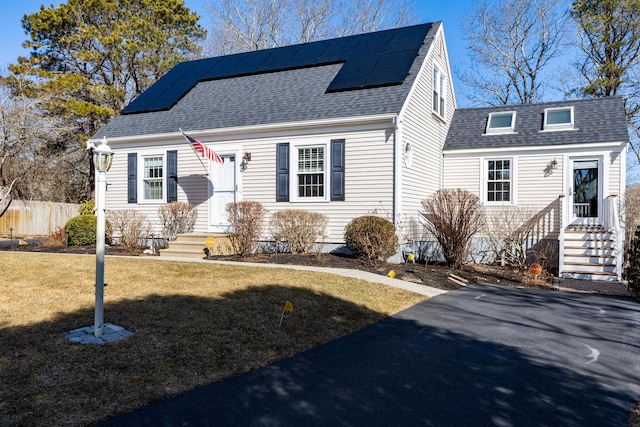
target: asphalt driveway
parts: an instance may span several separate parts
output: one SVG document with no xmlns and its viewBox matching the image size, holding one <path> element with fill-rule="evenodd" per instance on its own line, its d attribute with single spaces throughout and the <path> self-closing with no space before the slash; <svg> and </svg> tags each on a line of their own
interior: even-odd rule
<svg viewBox="0 0 640 427">
<path fill-rule="evenodd" d="M 435 297 L 365 329 L 281 362 L 202 388 L 107 421 L 102 425 L 151 426 L 219 426 L 223 425 L 290 426 L 452 425 L 543 426 L 626 426 L 635 401 L 640 395 L 640 303 L 627 298 L 483 285 L 474 285 L 467 288 Z"/>
</svg>

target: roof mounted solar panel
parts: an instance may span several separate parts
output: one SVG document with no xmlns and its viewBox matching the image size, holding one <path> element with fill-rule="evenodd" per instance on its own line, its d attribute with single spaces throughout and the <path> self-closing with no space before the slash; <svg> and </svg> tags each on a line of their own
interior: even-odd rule
<svg viewBox="0 0 640 427">
<path fill-rule="evenodd" d="M 161 96 L 171 86 L 166 84 L 162 85 L 156 84 L 149 88 L 141 94 L 125 107 L 120 113 L 125 114 L 132 112 L 140 112 L 145 111 L 152 106 L 155 100 Z"/>
<path fill-rule="evenodd" d="M 289 60 L 296 55 L 303 45 L 293 45 L 275 49 L 270 49 L 270 53 L 256 69 L 256 73 L 263 72 L 267 72 L 283 70 L 287 67 Z"/>
<path fill-rule="evenodd" d="M 236 54 L 219 57 L 219 61 L 215 65 L 201 76 L 199 80 L 210 80 L 222 78 L 225 78 L 231 75 L 233 70 L 244 57 L 245 53 L 240 54 Z"/>
<path fill-rule="evenodd" d="M 400 28 L 395 31 L 391 40 L 387 46 L 384 52 L 395 52 L 415 49 L 419 49 L 431 27 L 430 23 L 416 26 Z"/>
<path fill-rule="evenodd" d="M 271 49 L 267 50 L 260 50 L 249 52 L 242 54 L 242 58 L 232 70 L 229 76 L 236 76 L 243 75 L 254 74 L 262 62 L 271 54 Z"/>
<path fill-rule="evenodd" d="M 338 39 L 329 40 L 329 44 L 323 53 L 320 55 L 315 63 L 309 65 L 318 65 L 346 61 L 350 56 L 353 50 L 360 41 L 361 35 L 357 35 Z"/>
<path fill-rule="evenodd" d="M 394 34 L 394 30 L 389 30 L 362 35 L 358 44 L 352 51 L 350 55 L 351 58 L 356 57 L 375 55 L 381 54 L 390 42 Z"/>
<path fill-rule="evenodd" d="M 407 50 L 409 51 L 387 53 L 382 56 L 367 78 L 365 84 L 366 87 L 371 87 L 398 84 L 402 84 L 408 73 L 418 53 L 418 50 Z"/>
<path fill-rule="evenodd" d="M 378 55 L 365 57 L 351 58 L 346 62 L 330 84 L 326 92 L 331 92 L 356 89 L 364 87 L 366 82 L 367 77 L 374 68 L 379 59 Z"/>
<path fill-rule="evenodd" d="M 177 65 L 155 84 L 122 110 L 123 114 L 162 110 L 170 108 L 200 81 L 229 78 L 253 74 L 345 62 L 329 86 L 327 92 L 356 89 L 381 85 L 402 84 L 432 24 L 423 24 L 415 26 L 283 47 L 229 55 L 181 63 Z"/>
<path fill-rule="evenodd" d="M 322 41 L 314 42 L 302 45 L 298 45 L 299 49 L 287 63 L 287 69 L 305 67 L 315 65 L 318 63 L 318 59 L 327 49 L 331 41 L 329 40 L 324 40 Z"/>
<path fill-rule="evenodd" d="M 147 106 L 147 111 L 169 110 L 174 105 L 196 85 L 197 81 L 184 79 L 186 80 L 179 81 L 168 87 L 162 95 L 156 98 L 153 105 Z"/>
</svg>

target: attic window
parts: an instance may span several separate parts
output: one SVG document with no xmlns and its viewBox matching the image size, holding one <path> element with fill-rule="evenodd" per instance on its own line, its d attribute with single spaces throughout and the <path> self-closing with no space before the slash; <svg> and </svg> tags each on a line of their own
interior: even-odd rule
<svg viewBox="0 0 640 427">
<path fill-rule="evenodd" d="M 514 129 L 516 114 L 515 110 L 510 112 L 490 113 L 487 123 L 486 132 L 487 134 L 504 133 L 510 133 L 514 132 Z"/>
<path fill-rule="evenodd" d="M 574 129 L 574 122 L 573 107 L 562 107 L 560 108 L 549 108 L 544 110 L 544 125 L 543 130 L 559 130 Z"/>
</svg>

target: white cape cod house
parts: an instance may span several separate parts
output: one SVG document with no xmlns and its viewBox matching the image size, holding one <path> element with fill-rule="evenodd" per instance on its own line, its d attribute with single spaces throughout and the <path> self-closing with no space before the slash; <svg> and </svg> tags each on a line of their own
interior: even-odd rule
<svg viewBox="0 0 640 427">
<path fill-rule="evenodd" d="M 627 138 L 623 104 L 618 98 L 532 106 L 457 110 L 443 27 L 437 22 L 359 35 L 180 63 L 95 134 L 96 141 L 106 136 L 115 154 L 108 180 L 107 205 L 109 210 L 134 209 L 143 212 L 159 233 L 158 209 L 167 202 L 182 201 L 197 206 L 198 217 L 194 233 L 223 233 L 229 230 L 224 206 L 231 201 L 250 200 L 261 202 L 270 213 L 290 208 L 324 213 L 329 219 L 324 243 L 327 251 L 344 246 L 343 229 L 355 217 L 374 213 L 395 222 L 401 240 L 418 246 L 427 239 L 420 217 L 421 202 L 440 188 L 465 188 L 479 195 L 487 207 L 524 203 L 545 207 L 556 202 L 557 210 L 541 239 L 561 239 L 560 251 L 566 254 L 570 225 L 587 224 L 597 231 L 611 231 L 613 199 L 623 197 L 625 178 L 624 160 Z M 219 154 L 225 163 L 202 162 L 179 132 L 179 128 Z M 509 169 L 509 182 L 490 182 L 486 176 L 498 167 Z M 582 171 L 590 176 L 587 190 L 577 190 L 571 184 Z M 560 257 L 560 272 L 569 271 L 570 259 Z M 549 176 L 544 176 L 543 169 L 551 162 L 558 162 Z M 270 240 L 267 226 L 262 237 Z"/>
</svg>

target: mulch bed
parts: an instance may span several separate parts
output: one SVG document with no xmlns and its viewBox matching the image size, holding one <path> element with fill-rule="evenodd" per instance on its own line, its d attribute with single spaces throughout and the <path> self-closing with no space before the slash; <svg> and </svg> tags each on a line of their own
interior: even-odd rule
<svg viewBox="0 0 640 427">
<path fill-rule="evenodd" d="M 535 281 L 532 275 L 500 266 L 471 264 L 459 270 L 451 270 L 440 264 L 434 263 L 427 264 L 423 262 L 399 264 L 379 263 L 375 265 L 370 265 L 355 257 L 343 254 L 324 253 L 320 254 L 264 253 L 244 257 L 237 255 L 211 257 L 215 260 L 220 260 L 291 265 L 303 265 L 332 268 L 355 269 L 386 275 L 393 270 L 395 278 L 445 290 L 454 290 L 476 282 L 511 286 L 541 288 L 551 288 L 551 283 L 541 279 Z M 1 250 L 81 254 L 95 254 L 95 245 L 79 246 L 65 246 L 44 241 L 38 243 L 6 245 L 0 246 Z M 106 246 L 105 255 L 138 256 L 147 256 L 140 250 L 134 250 L 121 246 Z"/>
</svg>

